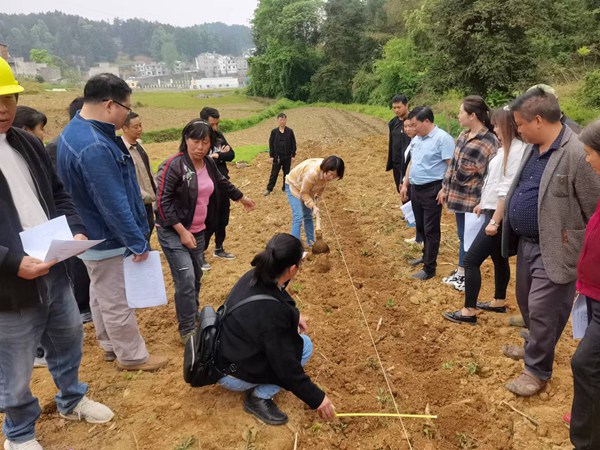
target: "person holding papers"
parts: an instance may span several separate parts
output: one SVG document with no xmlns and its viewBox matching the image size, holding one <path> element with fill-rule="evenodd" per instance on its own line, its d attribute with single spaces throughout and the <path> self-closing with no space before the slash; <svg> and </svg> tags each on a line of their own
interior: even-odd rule
<svg viewBox="0 0 600 450">
<path fill-rule="evenodd" d="M 505 198 L 521 162 L 526 145 L 518 137 L 517 127 L 511 112 L 506 108 L 494 111 L 491 122 L 502 146 L 489 163 L 481 194 L 481 199 L 473 211 L 478 216 L 482 214 L 486 217 L 483 225 L 464 258 L 465 280 L 465 299 L 463 308 L 453 312 L 444 312 L 443 317 L 450 321 L 457 323 L 467 323 L 474 326 L 477 322 L 477 309 L 500 313 L 506 312 L 506 292 L 510 277 L 510 268 L 508 258 L 503 257 L 501 253 L 502 219 L 504 214 Z M 484 261 L 491 256 L 494 265 L 495 287 L 494 301 L 478 302 L 478 298 L 481 286 L 481 273 L 480 268 Z"/>
<path fill-rule="evenodd" d="M 577 268 L 577 282 L 576 287 L 580 294 L 586 297 L 588 309 L 588 325 L 585 335 L 573 357 L 571 364 L 573 372 L 574 388 L 574 396 L 571 416 L 570 429 L 571 441 L 577 450 L 600 448 L 600 379 L 600 283 L 598 275 L 600 271 L 600 201 L 587 225 L 583 247 Z M 584 145 L 587 163 L 591 166 L 597 176 L 600 176 L 600 119 L 588 126 L 581 132 L 579 139 Z"/>
<path fill-rule="evenodd" d="M 128 306 L 126 296 L 123 257 L 133 254 L 133 262 L 143 262 L 148 258 L 150 249 L 148 239 L 149 231 L 145 207 L 137 180 L 133 159 L 122 139 L 115 134 L 115 129 L 121 128 L 131 110 L 131 89 L 125 81 L 109 73 L 103 73 L 90 78 L 84 88 L 84 105 L 63 131 L 59 140 L 57 160 L 58 172 L 71 195 L 88 230 L 90 239 L 105 239 L 102 243 L 81 255 L 90 276 L 90 305 L 97 338 L 105 353 L 104 360 L 115 361 L 119 370 L 156 370 L 167 364 L 168 358 L 149 354 L 138 328 L 134 310 Z"/>
<path fill-rule="evenodd" d="M 19 93 L 24 90 L 16 81 L 7 62 L 0 57 L 0 231 L 0 341 L 0 413 L 4 414 L 3 432 L 6 438 L 4 450 L 42 450 L 35 434 L 35 424 L 41 413 L 40 405 L 29 389 L 35 352 L 40 342 L 46 348 L 48 368 L 59 391 L 55 398 L 59 415 L 70 420 L 85 420 L 91 423 L 102 423 L 110 421 L 114 415 L 109 408 L 86 397 L 88 386 L 79 381 L 78 374 L 82 355 L 83 327 L 64 264 L 52 260 L 46 263 L 25 254 L 19 233 L 60 216 L 65 216 L 75 239 L 86 240 L 86 229 L 70 198 L 56 174 L 41 142 L 33 135 L 12 127 Z"/>
<path fill-rule="evenodd" d="M 201 284 L 205 234 L 212 233 L 219 224 L 218 213 L 220 206 L 219 199 L 226 195 L 229 199 L 241 203 L 247 211 L 254 208 L 254 202 L 233 185 L 219 170 L 213 158 L 208 155 L 213 145 L 214 134 L 208 122 L 201 120 L 193 120 L 184 127 L 178 153 L 162 163 L 158 169 L 157 178 L 158 189 L 156 222 L 158 239 L 170 267 L 175 287 L 175 303 L 181 341 L 185 343 L 195 331 L 198 316 L 199 294 Z"/>
</svg>

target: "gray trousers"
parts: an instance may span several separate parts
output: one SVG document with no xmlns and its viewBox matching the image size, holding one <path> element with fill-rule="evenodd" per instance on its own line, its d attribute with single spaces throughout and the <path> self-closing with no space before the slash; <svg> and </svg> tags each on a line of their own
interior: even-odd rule
<svg viewBox="0 0 600 450">
<path fill-rule="evenodd" d="M 565 284 L 555 284 L 549 278 L 544 267 L 539 243 L 527 242 L 520 238 L 518 245 L 516 279 L 516 294 L 517 302 L 526 326 L 529 330 L 529 337 L 525 345 L 525 368 L 534 375 L 543 380 L 547 380 L 551 377 L 556 345 L 568 321 L 573 303 L 575 291 L 575 281 Z"/>
<path fill-rule="evenodd" d="M 104 351 L 111 351 L 115 353 L 119 362 L 125 365 L 133 365 L 147 362 L 149 356 L 144 340 L 140 334 L 138 327 L 134 309 L 129 308 L 126 298 L 124 277 L 123 256 L 119 256 L 103 260 L 93 261 L 88 260 L 84 261 L 90 278 L 90 308 L 96 332 L 96 337 Z"/>
</svg>

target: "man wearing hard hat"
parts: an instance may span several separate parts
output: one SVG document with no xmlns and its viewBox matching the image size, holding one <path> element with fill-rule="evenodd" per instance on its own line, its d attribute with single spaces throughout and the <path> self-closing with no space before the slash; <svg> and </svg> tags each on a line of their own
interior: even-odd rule
<svg viewBox="0 0 600 450">
<path fill-rule="evenodd" d="M 59 414 L 69 420 L 85 420 L 91 423 L 105 423 L 112 419 L 113 413 L 109 408 L 86 397 L 87 385 L 79 381 L 78 372 L 82 357 L 83 327 L 64 264 L 51 261 L 46 263 L 25 254 L 20 238 L 19 232 L 64 215 L 76 239 L 86 240 L 86 230 L 69 196 L 58 178 L 40 141 L 31 134 L 12 127 L 19 93 L 24 90 L 17 82 L 7 62 L 0 57 L 0 231 L 0 371 L 0 413 L 6 414 L 2 430 L 6 438 L 4 450 L 36 450 L 43 449 L 35 437 L 35 424 L 41 413 L 38 401 L 31 393 L 30 382 L 35 352 L 40 343 L 45 348 L 48 368 L 59 391 L 55 398 Z"/>
</svg>

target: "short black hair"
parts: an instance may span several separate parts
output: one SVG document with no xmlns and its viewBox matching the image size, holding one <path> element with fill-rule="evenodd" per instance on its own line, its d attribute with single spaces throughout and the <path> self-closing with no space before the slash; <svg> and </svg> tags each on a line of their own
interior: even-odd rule
<svg viewBox="0 0 600 450">
<path fill-rule="evenodd" d="M 84 103 L 100 103 L 107 100 L 111 100 L 119 102 L 124 102 L 131 95 L 132 91 L 131 87 L 122 79 L 111 73 L 103 73 L 94 76 L 88 80 L 84 88 Z"/>
<path fill-rule="evenodd" d="M 519 112 L 524 119 L 529 122 L 533 120 L 537 115 L 543 119 L 551 123 L 556 123 L 560 121 L 562 115 L 558 101 L 555 95 L 549 93 L 538 87 L 528 91 L 516 99 L 510 106 L 510 110 L 514 112 Z"/>
<path fill-rule="evenodd" d="M 47 123 L 47 118 L 45 114 L 33 108 L 26 106 L 17 106 L 15 116 L 12 127 L 23 129 L 25 127 L 32 131 L 34 129 L 41 124 L 43 128 Z"/>
<path fill-rule="evenodd" d="M 123 126 L 129 126 L 131 120 L 136 118 L 139 117 L 139 114 L 133 111 L 130 111 L 127 116 L 124 123 L 123 122 Z"/>
<path fill-rule="evenodd" d="M 340 180 L 344 177 L 345 165 L 343 160 L 339 156 L 332 155 L 323 159 L 322 164 L 321 162 L 320 168 L 322 172 L 326 172 L 335 171 L 337 175 Z"/>
<path fill-rule="evenodd" d="M 203 120 L 207 121 L 210 117 L 214 119 L 219 119 L 220 117 L 219 111 L 217 109 L 209 107 L 204 107 L 200 112 L 200 118 Z"/>
<path fill-rule="evenodd" d="M 394 95 L 390 102 L 393 106 L 394 103 L 401 103 L 405 105 L 407 105 L 409 101 L 406 95 L 402 94 L 397 94 L 395 95 Z"/>
<path fill-rule="evenodd" d="M 81 110 L 83 106 L 84 102 L 84 97 L 82 96 L 78 96 L 71 102 L 68 109 L 69 117 L 71 120 L 76 115 L 77 111 Z"/>
<path fill-rule="evenodd" d="M 278 119 L 281 118 L 287 118 L 287 115 L 285 113 L 281 112 L 282 113 L 279 113 L 277 117 Z"/>
<path fill-rule="evenodd" d="M 434 123 L 434 114 L 432 110 L 429 106 L 416 106 L 408 115 L 408 119 L 415 119 L 421 122 L 428 120 L 432 123 Z"/>
</svg>

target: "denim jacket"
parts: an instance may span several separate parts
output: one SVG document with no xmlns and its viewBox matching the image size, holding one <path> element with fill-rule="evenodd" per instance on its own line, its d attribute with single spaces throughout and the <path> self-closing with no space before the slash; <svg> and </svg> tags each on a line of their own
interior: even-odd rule
<svg viewBox="0 0 600 450">
<path fill-rule="evenodd" d="M 109 250 L 125 247 L 132 253 L 141 254 L 150 249 L 146 237 L 149 232 L 144 204 L 136 177 L 134 163 L 121 138 L 116 136 L 114 124 L 82 118 L 78 113 L 64 129 L 58 142 L 57 169 L 66 189 L 71 195 L 79 213 L 87 227 L 89 239 L 106 239 L 93 249 L 98 250 Z"/>
</svg>

